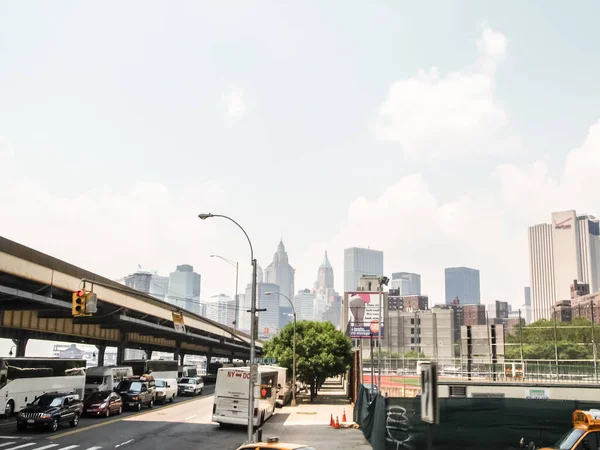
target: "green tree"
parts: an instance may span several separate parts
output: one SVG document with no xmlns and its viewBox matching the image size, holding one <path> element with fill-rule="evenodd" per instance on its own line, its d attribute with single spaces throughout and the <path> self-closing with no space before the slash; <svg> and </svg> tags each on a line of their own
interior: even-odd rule
<svg viewBox="0 0 600 450">
<path fill-rule="evenodd" d="M 317 394 L 317 390 L 328 377 L 344 374 L 350 366 L 352 359 L 352 346 L 350 341 L 343 332 L 339 331 L 329 322 L 299 321 L 296 325 L 296 375 L 297 379 L 309 385 L 311 389 L 311 402 Z M 285 326 L 276 337 L 266 342 L 263 348 L 266 358 L 277 358 L 279 365 L 288 368 L 291 374 L 293 362 L 293 322 Z"/>
</svg>

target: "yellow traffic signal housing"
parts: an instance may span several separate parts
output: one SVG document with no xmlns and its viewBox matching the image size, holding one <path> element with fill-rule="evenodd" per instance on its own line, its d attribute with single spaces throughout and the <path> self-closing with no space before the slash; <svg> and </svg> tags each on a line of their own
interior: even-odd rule
<svg viewBox="0 0 600 450">
<path fill-rule="evenodd" d="M 72 294 L 72 314 L 74 317 L 87 315 L 85 306 L 86 300 L 86 294 L 85 290 L 78 290 Z"/>
</svg>

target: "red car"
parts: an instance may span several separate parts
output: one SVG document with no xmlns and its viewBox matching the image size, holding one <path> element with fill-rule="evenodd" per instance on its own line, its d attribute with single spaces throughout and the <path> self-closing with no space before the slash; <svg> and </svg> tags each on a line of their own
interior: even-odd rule
<svg viewBox="0 0 600 450">
<path fill-rule="evenodd" d="M 122 399 L 117 393 L 110 391 L 98 391 L 93 393 L 84 400 L 84 414 L 91 416 L 101 416 L 108 417 L 112 414 L 121 414 L 123 409 Z"/>
</svg>

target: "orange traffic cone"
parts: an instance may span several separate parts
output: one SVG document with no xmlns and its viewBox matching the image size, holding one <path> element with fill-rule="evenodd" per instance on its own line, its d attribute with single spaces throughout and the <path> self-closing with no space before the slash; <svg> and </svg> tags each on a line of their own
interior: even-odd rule
<svg viewBox="0 0 600 450">
<path fill-rule="evenodd" d="M 330 426 L 333 427 L 335 427 L 335 424 L 332 413 L 331 415 L 330 422 Z"/>
<path fill-rule="evenodd" d="M 342 421 L 343 423 L 347 422 L 346 413 L 345 414 L 345 410 L 344 408 L 343 413 Z"/>
<path fill-rule="evenodd" d="M 339 418 L 336 416 L 335 429 L 339 429 L 340 425 L 339 424 Z"/>
</svg>

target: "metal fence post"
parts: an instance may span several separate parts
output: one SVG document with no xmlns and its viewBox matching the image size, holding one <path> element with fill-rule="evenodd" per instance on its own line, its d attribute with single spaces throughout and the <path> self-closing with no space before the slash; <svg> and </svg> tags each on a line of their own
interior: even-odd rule
<svg viewBox="0 0 600 450">
<path fill-rule="evenodd" d="M 553 308 L 553 315 L 554 321 L 553 319 L 554 331 L 554 338 L 555 356 L 556 372 L 556 376 L 557 382 L 559 379 L 559 373 L 558 356 L 557 335 L 557 327 L 556 314 L 556 310 L 554 306 Z"/>
<path fill-rule="evenodd" d="M 595 341 L 595 322 L 594 305 L 594 301 L 592 298 L 591 303 L 591 311 L 592 333 L 592 344 L 593 348 L 594 370 L 594 378 L 596 382 L 598 381 L 597 362 L 597 351 Z"/>
</svg>

